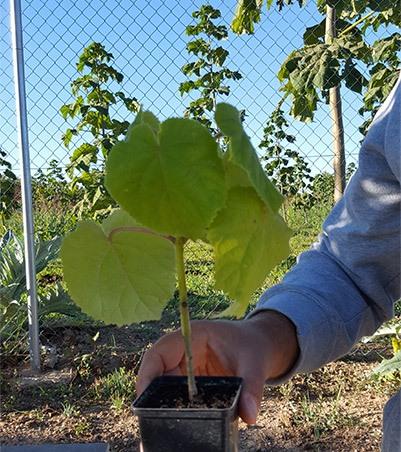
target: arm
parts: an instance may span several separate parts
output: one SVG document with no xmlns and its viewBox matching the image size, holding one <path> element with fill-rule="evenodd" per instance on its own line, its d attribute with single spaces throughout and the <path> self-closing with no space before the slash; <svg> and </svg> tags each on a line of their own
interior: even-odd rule
<svg viewBox="0 0 401 452">
<path fill-rule="evenodd" d="M 270 289 L 261 298 L 252 316 L 266 309 L 281 313 L 291 320 L 296 327 L 300 353 L 297 363 L 285 378 L 296 372 L 308 372 L 348 352 L 362 336 L 371 334 L 385 321 L 393 316 L 393 304 L 400 296 L 400 205 L 401 201 L 400 174 L 401 146 L 400 142 L 401 124 L 401 78 L 389 97 L 378 113 L 361 147 L 358 169 L 351 180 L 342 199 L 335 207 L 325 222 L 320 240 L 308 251 L 300 256 L 297 264 L 285 277 L 281 284 Z"/>
</svg>

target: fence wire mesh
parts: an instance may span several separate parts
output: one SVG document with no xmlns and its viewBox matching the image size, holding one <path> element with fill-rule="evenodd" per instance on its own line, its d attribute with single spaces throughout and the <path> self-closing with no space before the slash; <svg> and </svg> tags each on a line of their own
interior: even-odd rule
<svg viewBox="0 0 401 452">
<path fill-rule="evenodd" d="M 196 60 L 195 55 L 188 52 L 187 45 L 193 38 L 186 33 L 186 27 L 197 22 L 191 14 L 202 6 L 202 1 L 187 0 L 179 2 L 156 0 L 147 2 L 120 0 L 81 2 L 71 0 L 55 1 L 24 0 L 22 4 L 29 134 L 37 240 L 49 241 L 75 227 L 75 217 L 72 212 L 77 199 L 66 195 L 65 189 L 71 177 L 65 172 L 74 151 L 85 138 L 85 134 L 73 140 L 67 149 L 62 138 L 68 128 L 76 127 L 76 121 L 62 118 L 61 107 L 74 101 L 70 85 L 79 75 L 76 64 L 85 47 L 94 41 L 99 43 L 114 56 L 110 64 L 125 77 L 121 84 L 111 83 L 106 86 L 111 90 L 122 92 L 156 114 L 161 119 L 182 115 L 197 95 L 193 93 L 180 95 L 179 86 L 192 78 L 183 73 L 183 66 Z M 236 35 L 229 30 L 227 38 L 220 43 L 229 53 L 224 65 L 241 74 L 241 79 L 228 79 L 229 95 L 220 94 L 216 100 L 230 102 L 245 112 L 244 119 L 245 127 L 255 147 L 262 157 L 264 150 L 258 147 L 263 140 L 263 131 L 270 116 L 282 98 L 277 74 L 286 57 L 294 50 L 302 46 L 304 29 L 320 22 L 322 18 L 313 1 L 302 7 L 292 5 L 280 11 L 276 8 L 264 14 L 253 35 Z M 1 92 L 0 125 L 0 145 L 3 158 L 0 175 L 1 235 L 11 230 L 18 235 L 21 231 L 19 172 L 9 26 L 9 10 L 6 3 L 2 1 L 0 40 L 0 88 Z M 309 124 L 293 120 L 286 114 L 289 125 L 285 132 L 297 138 L 293 147 L 305 161 L 312 178 L 324 174 L 332 174 L 332 150 L 331 123 L 328 105 L 321 101 L 313 121 Z M 199 313 L 211 312 L 226 301 L 214 299 L 210 274 L 211 259 L 207 251 L 193 248 L 189 261 L 203 264 L 194 272 L 191 282 L 193 291 L 199 294 L 197 308 Z M 356 163 L 359 146 L 362 136 L 357 129 L 364 120 L 358 112 L 362 104 L 362 96 L 343 88 L 343 115 L 347 164 Z M 27 308 L 20 304 L 18 314 L 3 318 L 1 329 L 2 351 L 26 350 L 27 326 L 19 314 Z M 67 298 L 61 286 L 62 274 L 57 260 L 52 260 L 38 275 L 40 300 Z M 294 253 L 314 239 L 303 232 L 313 223 L 312 232 L 316 233 L 323 217 L 306 209 L 291 216 L 293 223 L 298 221 L 306 228 L 299 233 Z M 221 17 L 216 19 L 216 25 L 229 27 L 235 10 L 235 2 L 211 1 L 212 6 L 221 11 Z M 123 102 L 120 107 L 112 106 L 114 119 L 132 121 L 135 114 L 127 112 Z M 60 320 L 56 313 L 42 318 L 41 330 Z M 370 37 L 371 41 L 391 34 L 383 27 Z M 289 112 L 289 99 L 283 102 L 283 110 Z M 368 78 L 368 68 L 361 65 L 360 70 Z M 61 313 L 73 308 L 69 305 L 59 309 Z M 267 284 L 275 282 L 277 275 L 273 274 Z M 330 184 L 322 188 L 330 191 Z"/>
</svg>

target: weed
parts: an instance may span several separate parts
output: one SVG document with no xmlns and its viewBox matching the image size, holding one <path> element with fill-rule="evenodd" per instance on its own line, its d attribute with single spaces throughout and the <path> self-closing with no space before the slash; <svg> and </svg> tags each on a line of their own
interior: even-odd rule
<svg viewBox="0 0 401 452">
<path fill-rule="evenodd" d="M 68 402 L 64 402 L 63 404 L 62 402 L 62 413 L 64 417 L 71 418 L 77 416 L 81 413 L 80 412 L 78 408 L 72 404 Z"/>
<path fill-rule="evenodd" d="M 330 400 L 325 399 L 321 396 L 312 401 L 308 393 L 304 395 L 297 406 L 293 403 L 290 404 L 292 415 L 292 420 L 296 426 L 302 426 L 313 431 L 314 438 L 318 440 L 323 434 L 338 429 L 354 425 L 359 421 L 342 409 L 340 401 L 341 395 L 341 387 L 337 393 L 334 399 Z"/>
<path fill-rule="evenodd" d="M 90 429 L 90 425 L 87 421 L 83 420 L 75 424 L 74 429 L 74 434 L 77 436 L 81 436 L 86 433 L 88 433 Z"/>
<path fill-rule="evenodd" d="M 115 370 L 111 373 L 94 381 L 93 389 L 95 397 L 112 402 L 113 406 L 119 407 L 123 405 L 125 401 L 134 399 L 135 393 L 135 376 L 132 371 L 128 371 L 123 367 Z"/>
<path fill-rule="evenodd" d="M 294 390 L 294 386 L 293 382 L 289 381 L 288 383 L 281 385 L 278 388 L 279 393 L 280 393 L 285 400 L 289 401 L 292 394 Z"/>
<path fill-rule="evenodd" d="M 111 399 L 111 405 L 113 409 L 117 413 L 121 413 L 123 410 L 126 404 L 126 400 L 125 397 L 115 396 L 114 395 Z"/>
<path fill-rule="evenodd" d="M 45 417 L 45 413 L 41 410 L 39 409 L 35 409 L 29 412 L 29 418 L 34 420 L 38 422 L 43 422 Z"/>
<path fill-rule="evenodd" d="M 85 354 L 75 359 L 76 369 L 78 376 L 84 380 L 86 380 L 92 377 L 92 365 L 93 359 L 92 355 L 88 354 Z"/>
</svg>

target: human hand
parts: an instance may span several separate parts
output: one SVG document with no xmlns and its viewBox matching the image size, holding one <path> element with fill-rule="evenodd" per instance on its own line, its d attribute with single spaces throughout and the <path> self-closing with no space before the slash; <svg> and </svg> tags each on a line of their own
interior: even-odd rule
<svg viewBox="0 0 401 452">
<path fill-rule="evenodd" d="M 195 375 L 214 376 L 238 376 L 243 378 L 243 384 L 239 404 L 239 415 L 247 424 L 254 424 L 260 407 L 264 386 L 266 379 L 276 378 L 285 373 L 291 368 L 298 354 L 298 345 L 296 337 L 295 327 L 289 319 L 282 315 L 273 311 L 263 311 L 248 319 L 237 321 L 218 320 L 214 321 L 195 321 L 191 322 L 192 330 L 193 362 Z M 137 381 L 137 391 L 138 395 L 142 393 L 154 378 L 163 375 L 186 375 L 184 348 L 181 332 L 178 330 L 164 336 L 150 349 L 146 352 L 139 370 Z"/>
</svg>

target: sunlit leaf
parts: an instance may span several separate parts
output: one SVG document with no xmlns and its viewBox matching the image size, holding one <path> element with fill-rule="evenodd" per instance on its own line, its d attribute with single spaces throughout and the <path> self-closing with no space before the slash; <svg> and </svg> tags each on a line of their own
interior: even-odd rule
<svg viewBox="0 0 401 452">
<path fill-rule="evenodd" d="M 261 285 L 272 268 L 289 254 L 289 240 L 291 233 L 279 215 L 274 213 L 260 198 L 253 188 L 240 187 L 230 189 L 226 207 L 219 213 L 208 231 L 208 238 L 214 249 L 216 272 L 216 288 L 223 290 L 235 301 L 222 315 L 239 317 L 243 315 L 250 301 L 252 293 Z"/>
<path fill-rule="evenodd" d="M 231 27 L 234 32 L 238 34 L 246 34 L 244 33 L 253 34 L 254 32 L 254 24 L 259 22 L 261 17 L 261 8 L 264 0 L 237 0 L 237 6 L 234 17 L 232 21 Z M 268 0 L 268 7 L 272 6 L 270 0 Z"/>
<path fill-rule="evenodd" d="M 114 324 L 121 325 L 148 320 L 159 319 L 164 306 L 173 294 L 175 286 L 175 256 L 174 245 L 164 237 L 142 231 L 130 230 L 129 224 L 123 228 L 121 220 L 124 214 L 119 212 L 114 220 L 110 220 L 102 227 L 94 222 L 86 221 L 79 224 L 76 230 L 65 237 L 61 252 L 65 279 L 70 295 L 83 311 L 95 319 Z"/>
<path fill-rule="evenodd" d="M 145 124 L 149 125 L 152 130 L 155 134 L 158 134 L 160 130 L 160 122 L 158 119 L 152 112 L 140 110 L 136 116 L 135 120 L 134 121 L 129 127 L 126 136 L 126 141 L 129 141 L 131 134 L 132 128 L 136 126 L 141 124 Z"/>
<path fill-rule="evenodd" d="M 230 138 L 230 144 L 228 158 L 235 165 L 241 168 L 247 175 L 251 184 L 262 200 L 267 205 L 275 212 L 277 212 L 282 202 L 282 197 L 267 177 L 260 164 L 259 159 L 255 151 L 249 138 L 243 129 L 238 110 L 229 104 L 223 103 L 219 103 L 216 108 L 215 118 L 218 126 L 223 133 Z"/>
<path fill-rule="evenodd" d="M 111 152 L 107 162 L 106 186 L 113 197 L 124 209 L 143 225 L 161 233 L 195 239 L 203 237 L 207 227 L 224 204 L 226 194 L 223 164 L 218 152 L 216 143 L 207 129 L 195 121 L 187 119 L 170 119 L 161 124 L 159 134 L 155 135 L 154 130 L 147 124 L 141 124 L 132 128 L 128 141 L 118 143 Z"/>
</svg>

